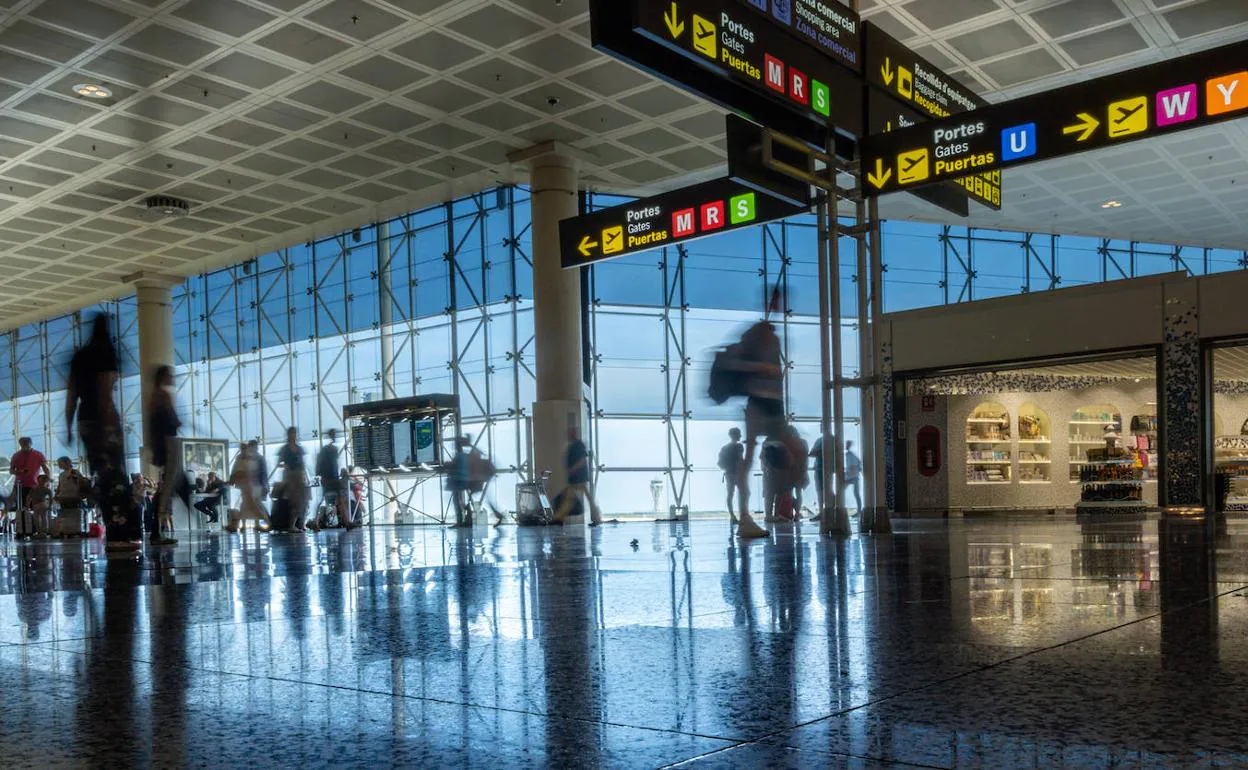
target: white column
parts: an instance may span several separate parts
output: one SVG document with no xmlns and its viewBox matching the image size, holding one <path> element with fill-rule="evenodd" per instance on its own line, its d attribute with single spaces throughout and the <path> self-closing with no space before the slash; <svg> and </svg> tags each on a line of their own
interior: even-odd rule
<svg viewBox="0 0 1248 770">
<path fill-rule="evenodd" d="M 578 161 L 573 151 L 550 141 L 511 156 L 513 162 L 526 164 L 530 170 L 534 299 L 536 401 L 533 407 L 533 446 L 535 475 L 551 469 L 550 493 L 555 493 L 566 485 L 563 458 L 567 442 L 566 433 L 569 426 L 577 426 L 583 433 L 584 391 L 582 356 L 581 289 L 579 269 L 564 270 L 561 266 L 559 247 L 559 221 L 578 215 Z"/>
<path fill-rule="evenodd" d="M 135 286 L 137 298 L 141 395 L 141 412 L 143 416 L 143 432 L 141 438 L 144 442 L 147 434 L 147 408 L 153 388 L 153 372 L 161 365 L 175 365 L 171 288 L 182 280 L 166 276 L 141 273 L 127 277 L 127 281 Z M 141 455 L 145 473 L 152 473 L 148 448 L 144 445 Z"/>
</svg>

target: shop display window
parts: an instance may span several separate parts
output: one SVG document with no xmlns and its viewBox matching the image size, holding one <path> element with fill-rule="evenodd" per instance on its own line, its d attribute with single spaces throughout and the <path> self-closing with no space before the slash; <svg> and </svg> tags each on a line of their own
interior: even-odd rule
<svg viewBox="0 0 1248 770">
<path fill-rule="evenodd" d="M 1051 455 L 1052 439 L 1051 422 L 1047 414 L 1035 404 L 1027 403 L 1020 406 L 1017 418 L 1018 464 L 1018 480 L 1020 484 L 1049 483 L 1051 479 Z"/>
<path fill-rule="evenodd" d="M 992 402 L 978 404 L 967 419 L 966 437 L 967 443 L 967 484 L 1008 484 L 1011 479 L 1012 453 L 1010 415 L 1003 405 Z"/>
<path fill-rule="evenodd" d="M 1146 481 L 1155 481 L 1158 477 L 1158 443 L 1159 439 L 1158 418 L 1155 412 L 1155 404 L 1149 404 L 1154 410 L 1132 416 L 1127 432 L 1123 436 L 1123 445 L 1141 472 L 1141 478 Z"/>
<path fill-rule="evenodd" d="M 1121 436 L 1122 426 L 1121 414 L 1116 407 L 1106 404 L 1099 404 L 1078 408 L 1070 418 L 1068 435 L 1069 449 L 1069 477 L 1072 482 L 1080 482 L 1082 468 L 1095 460 L 1098 450 L 1103 450 L 1107 444 L 1107 439 L 1112 438 L 1116 443 Z"/>
</svg>

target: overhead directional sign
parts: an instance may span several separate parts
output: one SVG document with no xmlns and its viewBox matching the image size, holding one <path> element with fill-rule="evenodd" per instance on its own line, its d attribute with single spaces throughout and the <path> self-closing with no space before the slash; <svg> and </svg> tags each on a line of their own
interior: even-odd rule
<svg viewBox="0 0 1248 770">
<path fill-rule="evenodd" d="M 863 27 L 865 54 L 865 76 L 868 84 L 887 92 L 928 117 L 940 118 L 981 108 L 988 103 L 973 91 L 939 69 L 871 22 L 864 22 Z"/>
<path fill-rule="evenodd" d="M 773 22 L 789 29 L 795 34 L 845 66 L 856 72 L 862 72 L 861 55 L 860 19 L 857 13 L 838 0 L 738 0 L 743 4 L 764 14 Z"/>
<path fill-rule="evenodd" d="M 687 61 L 729 79 L 783 107 L 852 135 L 861 135 L 863 109 L 861 80 L 813 47 L 794 45 L 790 34 L 771 20 L 745 8 L 739 0 L 675 0 L 666 3 L 653 0 L 614 0 L 633 5 L 635 30 L 649 39 L 681 54 Z M 763 115 L 749 115 L 760 123 L 782 130 Z"/>
<path fill-rule="evenodd" d="M 872 23 L 866 22 L 863 26 L 866 67 L 865 77 L 870 87 L 867 100 L 867 126 L 869 135 L 889 132 L 938 118 L 978 109 L 987 105 L 986 101 Z M 962 194 L 982 204 L 1000 210 L 1002 203 L 1001 178 L 999 172 L 990 172 L 949 182 L 963 188 Z M 864 186 L 878 189 L 892 171 L 879 163 L 864 178 Z"/>
<path fill-rule="evenodd" d="M 883 194 L 961 178 L 969 175 L 1126 143 L 1248 116 L 1248 40 L 1234 44 L 992 106 L 964 114 L 872 137 L 864 141 L 864 164 L 881 174 L 864 188 L 868 194 Z"/>
<path fill-rule="evenodd" d="M 585 215 L 560 221 L 561 262 L 564 268 L 580 267 L 604 260 L 685 242 L 731 230 L 785 218 L 809 211 L 809 207 L 785 203 L 727 179 L 719 179 Z"/>
</svg>

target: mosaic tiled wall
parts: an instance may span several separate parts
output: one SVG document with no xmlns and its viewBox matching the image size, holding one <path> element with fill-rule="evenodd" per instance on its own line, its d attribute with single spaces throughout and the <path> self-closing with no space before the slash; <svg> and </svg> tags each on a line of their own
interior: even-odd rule
<svg viewBox="0 0 1248 770">
<path fill-rule="evenodd" d="M 1161 414 L 1163 429 L 1162 449 L 1163 483 L 1162 504 L 1170 506 L 1196 506 L 1202 503 L 1201 421 L 1200 344 L 1198 329 L 1198 314 L 1194 297 L 1168 293 L 1166 298 L 1162 360 L 1163 385 Z"/>
</svg>

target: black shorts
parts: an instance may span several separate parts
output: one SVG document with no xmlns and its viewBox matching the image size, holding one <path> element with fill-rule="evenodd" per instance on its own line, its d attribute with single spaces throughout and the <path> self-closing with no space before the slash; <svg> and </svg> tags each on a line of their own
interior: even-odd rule
<svg viewBox="0 0 1248 770">
<path fill-rule="evenodd" d="M 747 430 L 747 437 L 765 436 L 769 438 L 774 438 L 780 436 L 785 425 L 785 418 L 782 400 L 749 396 L 745 411 L 745 419 Z"/>
</svg>

